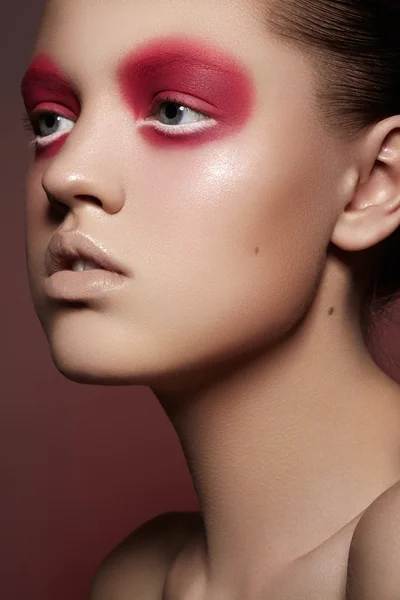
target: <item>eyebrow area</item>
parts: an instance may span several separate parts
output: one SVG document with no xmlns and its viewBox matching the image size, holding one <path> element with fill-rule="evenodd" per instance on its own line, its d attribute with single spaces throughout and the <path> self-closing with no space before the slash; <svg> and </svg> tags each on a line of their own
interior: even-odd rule
<svg viewBox="0 0 400 600">
<path fill-rule="evenodd" d="M 36 106 L 42 102 L 53 102 L 65 104 L 69 109 L 78 114 L 80 111 L 80 105 L 77 94 L 72 83 L 46 54 L 39 54 L 33 59 L 24 76 L 21 83 L 21 92 L 27 112 L 32 111 Z"/>
<path fill-rule="evenodd" d="M 121 60 L 117 73 L 122 94 L 126 102 L 137 116 L 144 116 L 148 103 L 154 96 L 163 91 L 173 91 L 191 95 L 210 104 L 215 110 L 215 114 L 232 125 L 243 125 L 250 115 L 254 93 L 251 77 L 246 67 L 242 65 L 232 56 L 207 42 L 197 41 L 184 37 L 170 37 L 145 43 Z"/>
</svg>

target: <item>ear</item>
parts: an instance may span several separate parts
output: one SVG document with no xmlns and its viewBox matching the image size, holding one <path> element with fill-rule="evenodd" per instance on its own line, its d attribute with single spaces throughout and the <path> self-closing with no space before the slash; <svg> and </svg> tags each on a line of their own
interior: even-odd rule
<svg viewBox="0 0 400 600">
<path fill-rule="evenodd" d="M 374 126 L 359 140 L 357 147 L 358 169 L 358 182 L 352 191 L 351 198 L 337 220 L 331 240 L 338 247 L 347 251 L 358 251 L 367 249 L 377 244 L 392 234 L 400 225 L 400 115 L 383 120 Z"/>
</svg>

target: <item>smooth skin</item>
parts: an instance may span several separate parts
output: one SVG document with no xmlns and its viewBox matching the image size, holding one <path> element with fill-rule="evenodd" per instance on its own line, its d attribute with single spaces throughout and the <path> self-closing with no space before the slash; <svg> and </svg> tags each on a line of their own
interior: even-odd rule
<svg viewBox="0 0 400 600">
<path fill-rule="evenodd" d="M 47 56 L 68 81 L 80 105 L 62 124 L 63 133 L 38 144 L 48 144 L 45 152 L 37 150 L 28 175 L 26 209 L 28 271 L 35 308 L 48 339 L 55 365 L 65 376 L 77 382 L 113 385 L 147 385 L 153 390 L 179 436 L 201 506 L 201 513 L 167 513 L 143 525 L 107 558 L 94 577 L 90 600 L 262 600 L 266 599 L 389 600 L 400 598 L 399 563 L 400 397 L 400 388 L 375 365 L 367 350 L 359 321 L 361 293 L 353 278 L 354 261 L 400 226 L 400 116 L 393 116 L 369 128 L 350 142 L 327 127 L 315 101 L 315 71 L 305 54 L 271 36 L 259 6 L 240 0 L 50 0 L 47 4 L 33 56 Z M 229 129 L 229 114 L 244 106 L 243 87 L 232 87 L 232 108 L 225 102 L 206 136 L 197 131 L 210 116 L 185 112 L 191 128 L 185 139 L 171 140 L 172 132 L 159 131 L 154 111 L 151 124 L 130 99 L 142 96 L 127 88 L 152 78 L 123 80 L 121 66 L 144 46 L 184 38 L 188 44 L 201 44 L 234 62 L 252 90 L 250 110 Z M 128 278 L 125 286 L 81 304 L 51 302 L 45 293 L 45 251 L 54 232 L 78 229 L 102 244 L 124 267 Z M 198 107 L 204 91 L 200 79 L 188 89 L 173 89 Z M 52 110 L 74 110 L 61 97 L 51 97 Z M 30 112 L 50 102 L 48 86 Z M 169 79 L 179 88 L 179 69 Z"/>
</svg>

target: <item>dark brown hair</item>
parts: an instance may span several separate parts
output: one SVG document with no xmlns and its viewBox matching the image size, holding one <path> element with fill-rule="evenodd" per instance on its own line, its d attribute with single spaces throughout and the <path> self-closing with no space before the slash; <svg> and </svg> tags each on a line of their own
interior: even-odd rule
<svg viewBox="0 0 400 600">
<path fill-rule="evenodd" d="M 321 110 L 327 124 L 336 134 L 352 139 L 369 126 L 386 118 L 400 113 L 400 0 L 270 0 L 268 12 L 268 22 L 272 32 L 305 50 L 314 62 L 317 80 L 316 106 Z M 369 320 L 382 313 L 390 301 L 395 299 L 400 290 L 400 228 L 374 249 L 377 260 L 371 262 L 375 267 L 371 269 L 366 282 L 365 318 Z"/>
</svg>

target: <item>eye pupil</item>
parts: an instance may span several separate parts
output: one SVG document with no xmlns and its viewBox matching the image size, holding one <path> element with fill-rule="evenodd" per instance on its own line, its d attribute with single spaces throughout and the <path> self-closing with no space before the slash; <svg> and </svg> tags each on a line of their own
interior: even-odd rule
<svg viewBox="0 0 400 600">
<path fill-rule="evenodd" d="M 184 107 L 180 107 L 176 104 L 171 102 L 169 102 L 165 104 L 165 116 L 169 119 L 175 119 L 182 110 L 180 110 Z"/>
<path fill-rule="evenodd" d="M 46 127 L 51 128 L 56 124 L 57 119 L 55 115 L 53 115 L 49 114 L 45 116 L 44 122 Z"/>
<path fill-rule="evenodd" d="M 60 120 L 60 116 L 54 113 L 47 113 L 42 115 L 38 118 L 37 125 L 38 134 L 42 137 L 46 137 L 56 132 Z"/>
<path fill-rule="evenodd" d="M 160 109 L 160 114 L 161 122 L 171 125 L 172 124 L 179 125 L 182 119 L 184 119 L 185 113 L 188 109 L 184 106 L 172 101 L 166 101 L 161 104 Z"/>
</svg>

